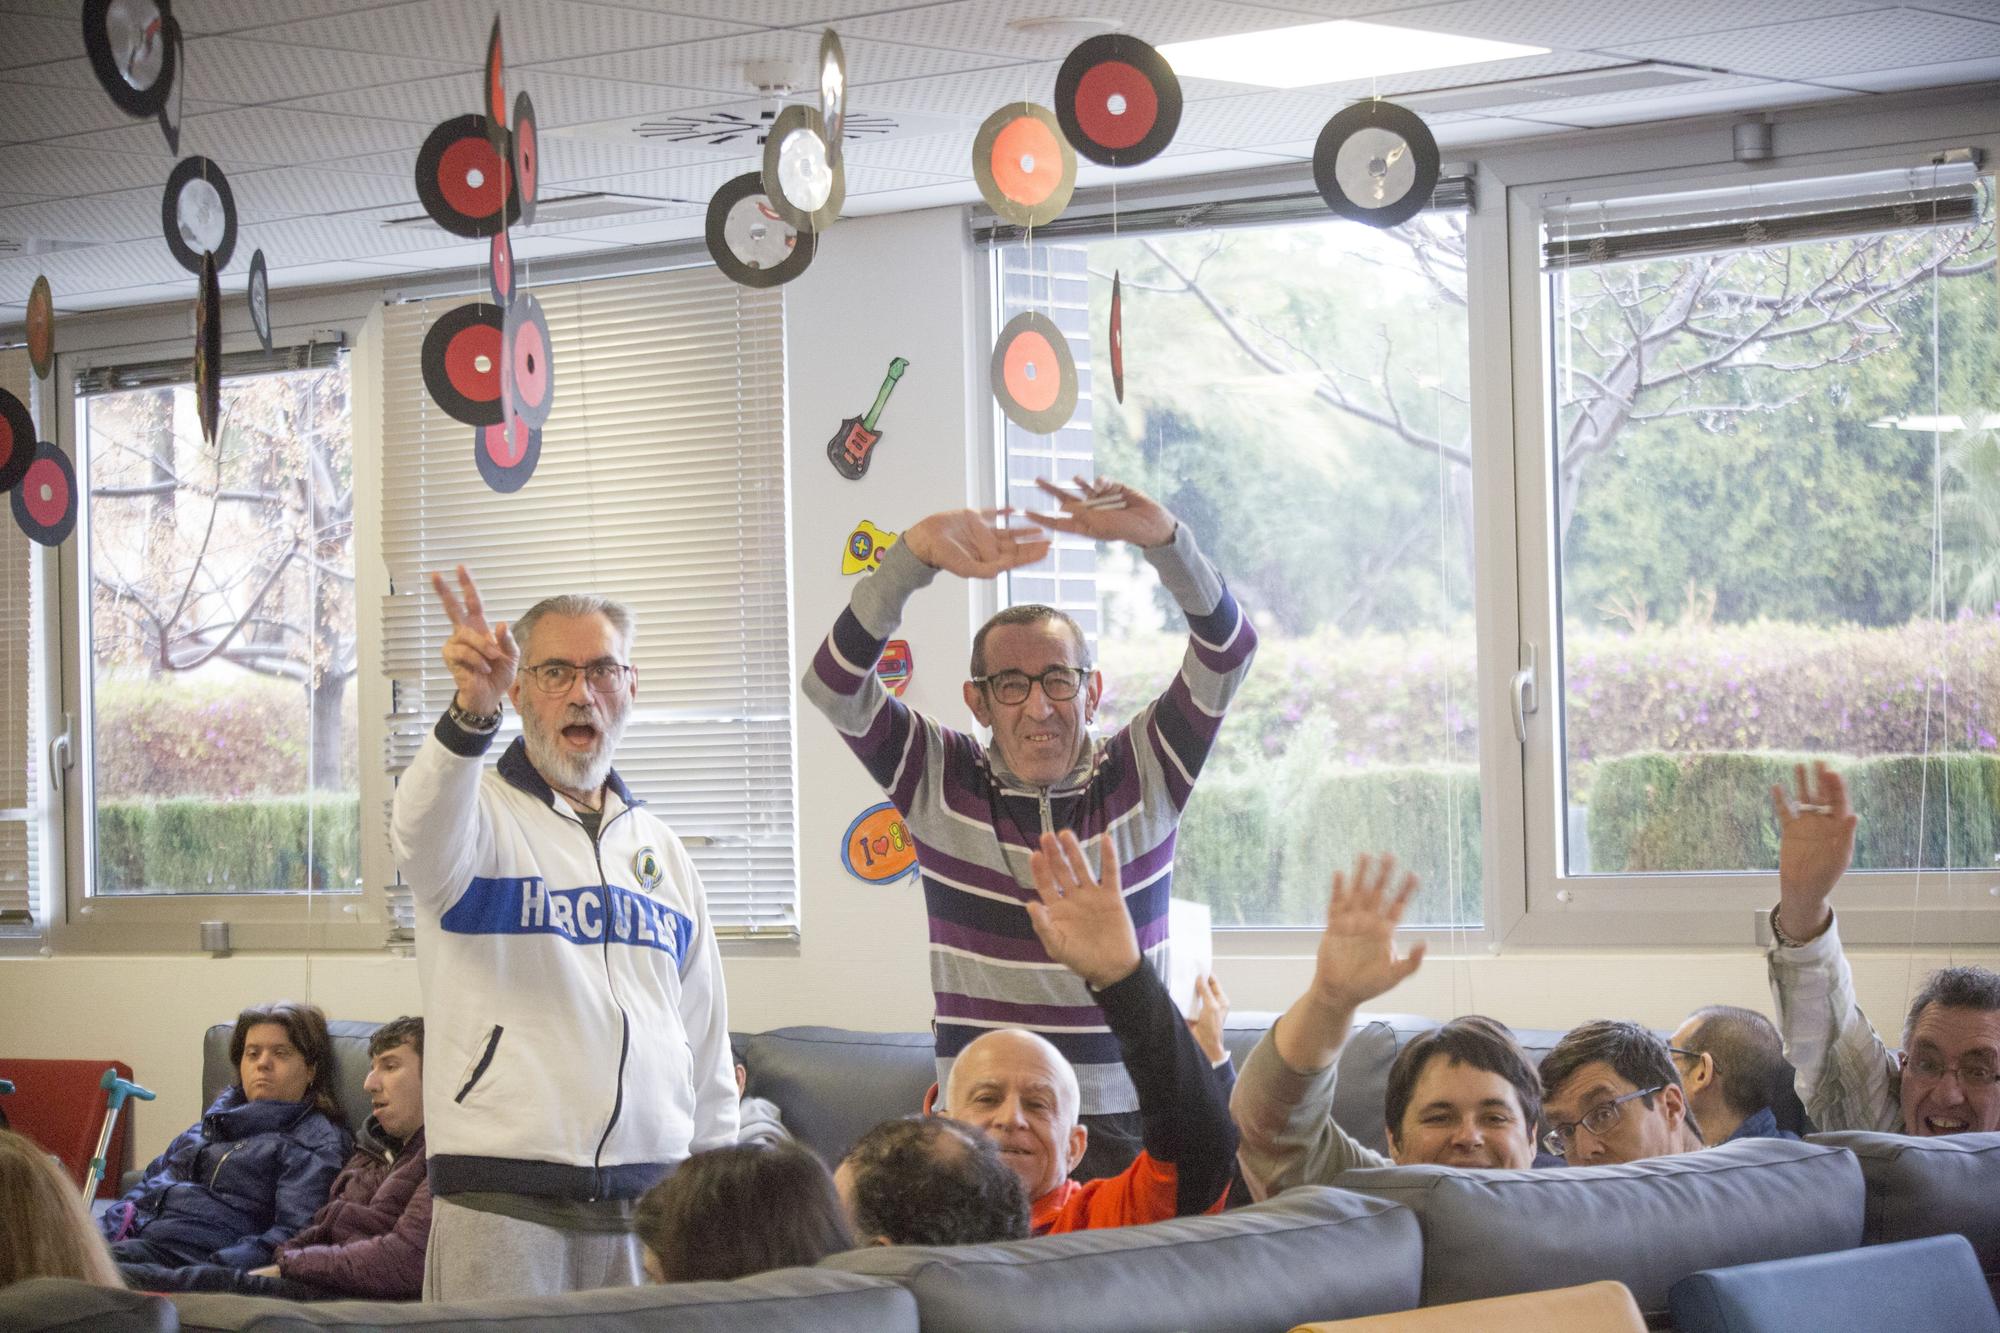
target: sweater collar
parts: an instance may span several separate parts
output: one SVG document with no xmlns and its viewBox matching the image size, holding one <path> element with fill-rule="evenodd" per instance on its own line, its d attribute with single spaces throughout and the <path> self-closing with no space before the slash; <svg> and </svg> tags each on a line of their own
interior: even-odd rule
<svg viewBox="0 0 2000 1333">
<path fill-rule="evenodd" d="M 211 1139 L 238 1139 L 259 1133 L 280 1132 L 289 1129 L 317 1109 L 313 1101 L 248 1100 L 240 1086 L 232 1085 L 208 1109 L 203 1118 Z"/>
<path fill-rule="evenodd" d="M 1069 794 L 1085 787 L 1096 767 L 1098 752 L 1097 738 L 1087 729 L 1083 732 L 1078 752 L 1072 765 L 1063 777 L 1045 787 L 1032 784 L 1021 778 L 1008 767 L 999 748 L 989 739 L 984 747 L 986 764 L 994 780 L 1006 793 L 1034 796 Z"/>
<path fill-rule="evenodd" d="M 497 770 L 502 778 L 511 785 L 534 796 L 545 804 L 556 807 L 558 795 L 528 757 L 524 738 L 516 737 L 498 761 Z M 607 774 L 606 789 L 627 807 L 641 806 L 644 802 L 634 798 L 615 769 Z M 561 807 L 567 812 L 568 807 L 565 801 Z M 611 813 L 607 807 L 606 816 Z"/>
</svg>

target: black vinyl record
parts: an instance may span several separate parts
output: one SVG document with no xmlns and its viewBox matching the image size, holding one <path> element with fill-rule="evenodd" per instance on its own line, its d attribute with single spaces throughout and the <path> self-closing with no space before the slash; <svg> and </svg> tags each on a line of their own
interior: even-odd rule
<svg viewBox="0 0 2000 1333">
<path fill-rule="evenodd" d="M 246 293 L 252 324 L 262 347 L 268 353 L 274 349 L 270 316 L 268 271 L 264 254 L 260 248 L 253 255 L 250 265 Z"/>
<path fill-rule="evenodd" d="M 176 81 L 179 54 L 168 0 L 85 0 L 82 10 L 84 47 L 94 74 L 114 103 L 125 113 L 138 119 L 160 114 Z"/>
<path fill-rule="evenodd" d="M 831 163 L 823 119 L 815 108 L 797 104 L 783 108 L 774 121 L 764 143 L 762 178 L 764 194 L 777 214 L 797 231 L 815 233 L 833 225 L 845 200 L 844 171 Z"/>
<path fill-rule="evenodd" d="M 539 166 L 539 148 L 534 106 L 528 94 L 524 91 L 515 98 L 512 138 L 511 142 L 513 186 L 517 200 L 519 222 L 525 226 L 533 224 L 538 192 Z"/>
<path fill-rule="evenodd" d="M 10 492 L 15 522 L 29 538 L 45 546 L 56 546 L 69 536 L 75 525 L 78 501 L 75 473 L 69 458 L 52 443 L 36 443 L 24 477 Z"/>
<path fill-rule="evenodd" d="M 518 191 L 514 189 L 506 157 L 489 143 L 487 118 L 475 113 L 449 119 L 434 127 L 419 150 L 415 171 L 416 190 L 427 214 L 445 230 L 459 236 L 476 239 L 489 237 L 518 219 L 521 206 Z M 500 207 L 504 187 L 506 208 Z"/>
<path fill-rule="evenodd" d="M 740 285 L 765 289 L 788 282 L 806 270 L 813 260 L 816 238 L 789 225 L 775 210 L 764 193 L 761 172 L 748 172 L 731 179 L 718 189 L 708 205 L 705 229 L 707 249 L 723 274 Z"/>
<path fill-rule="evenodd" d="M 20 399 L 5 389 L 0 389 L 0 490 L 11 490 L 17 485 L 28 470 L 37 446 L 35 426 L 30 411 Z"/>
<path fill-rule="evenodd" d="M 1032 103 L 1012 103 L 989 115 L 976 133 L 973 148 L 973 173 L 986 202 L 996 215 L 1018 226 L 1044 226 L 1061 215 L 1072 198 L 1077 170 L 1076 153 L 1052 112 Z"/>
<path fill-rule="evenodd" d="M 491 238 L 489 249 L 489 289 L 495 304 L 504 309 L 510 304 L 514 293 L 515 271 L 509 231 L 501 230 Z"/>
<path fill-rule="evenodd" d="M 191 273 L 201 274 L 203 254 L 213 254 L 217 270 L 227 267 L 237 238 L 237 210 L 227 178 L 218 165 L 203 156 L 188 156 L 176 165 L 167 181 L 162 200 L 162 225 L 167 245 L 176 260 Z"/>
<path fill-rule="evenodd" d="M 1063 132 L 1078 153 L 1101 165 L 1130 166 L 1150 160 L 1170 145 L 1181 118 L 1183 99 L 1177 76 L 1156 49 L 1134 36 L 1113 32 L 1089 38 L 1074 48 L 1057 72 L 1054 108 Z"/>
<path fill-rule="evenodd" d="M 424 382 L 434 401 L 453 419 L 477 427 L 498 425 L 502 419 L 501 369 L 503 312 L 495 305 L 475 301 L 444 312 L 426 333 L 420 356 Z"/>
<path fill-rule="evenodd" d="M 535 296 L 521 291 L 506 308 L 503 320 L 503 407 L 538 431 L 546 422 L 553 405 L 554 375 L 550 338 L 544 310 Z"/>
<path fill-rule="evenodd" d="M 204 254 L 195 311 L 194 385 L 203 440 L 212 444 L 216 438 L 220 412 L 221 340 L 222 312 L 217 267 L 212 255 Z"/>
<path fill-rule="evenodd" d="M 1388 101 L 1368 100 L 1343 109 L 1327 122 L 1317 139 L 1313 157 L 1313 171 L 1316 187 L 1331 209 L 1339 215 L 1382 229 L 1405 222 L 1429 204 L 1439 176 L 1439 154 L 1435 139 L 1423 120 L 1411 110 Z"/>
<path fill-rule="evenodd" d="M 1047 316 L 1029 310 L 1013 317 L 1002 329 L 992 355 L 990 369 L 992 392 L 1007 416 L 1024 429 L 1040 435 L 1052 434 L 1066 425 L 1073 414 L 1078 400 L 1078 376 L 1067 338 Z"/>
<path fill-rule="evenodd" d="M 538 463 L 543 432 L 529 426 L 518 417 L 511 417 L 506 424 L 475 429 L 474 446 L 475 463 L 482 478 L 492 490 L 506 495 L 520 490 L 531 477 Z"/>
<path fill-rule="evenodd" d="M 178 157 L 185 100 L 185 79 L 176 76 L 170 95 L 162 101 L 157 118 L 170 153 Z M 182 32 L 179 23 L 170 14 L 162 19 L 167 39 L 171 46 L 173 64 L 184 68 L 185 64 Z"/>
</svg>

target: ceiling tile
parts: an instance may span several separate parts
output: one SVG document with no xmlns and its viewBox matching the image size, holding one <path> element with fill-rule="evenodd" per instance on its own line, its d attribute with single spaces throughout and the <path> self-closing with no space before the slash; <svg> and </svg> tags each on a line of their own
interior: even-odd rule
<svg viewBox="0 0 2000 1333">
<path fill-rule="evenodd" d="M 1505 108 L 1512 115 L 1560 127 L 1595 128 L 1637 124 L 1836 100 L 1841 95 L 1821 85 L 1760 81 L 1741 84 L 1718 80 L 1717 86 L 1650 99 L 1633 98 L 1576 99 L 1575 103 L 1545 104 L 1535 109 Z"/>
<path fill-rule="evenodd" d="M 160 191 L 139 189 L 95 196 L 52 200 L 0 209 L 0 235 L 55 241 L 105 243 L 162 236 Z"/>
<path fill-rule="evenodd" d="M 4 71 L 7 83 L 95 90 L 101 92 L 101 88 L 86 57 L 77 56 Z"/>
<path fill-rule="evenodd" d="M 1400 7 L 1394 12 L 1367 15 L 1371 21 L 1425 30 L 1573 50 L 1613 47 L 1622 50 L 1633 43 L 1732 30 L 1753 24 L 1809 20 L 1885 7 L 1882 0 L 1673 0 L 1669 3 L 1607 4 L 1597 0 L 1457 0 L 1453 3 Z"/>
<path fill-rule="evenodd" d="M 230 181 L 242 217 L 261 221 L 302 216 L 335 216 L 394 204 L 418 208 L 412 172 L 399 177 L 329 172 L 317 168 L 293 167 L 234 173 Z"/>
<path fill-rule="evenodd" d="M 230 37 L 197 39 L 187 44 L 186 70 L 188 97 L 246 105 L 293 101 L 312 94 L 374 88 L 417 80 L 437 81 L 460 74 L 475 91 L 478 77 L 475 64 L 295 46 L 275 39 L 285 30 L 273 30 L 258 40 Z"/>
<path fill-rule="evenodd" d="M 172 11 L 188 35 L 208 35 L 249 30 L 268 30 L 354 7 L 356 0 L 175 0 Z"/>
<path fill-rule="evenodd" d="M 855 59 L 849 34 L 962 51 L 977 51 L 1018 60 L 1062 60 L 1082 39 L 1077 33 L 1024 31 L 1009 26 L 1016 21 L 1037 18 L 1102 15 L 1112 8 L 1099 0 L 952 0 L 948 3 L 921 6 L 852 19 L 838 26 L 848 57 L 849 76 L 857 81 L 875 77 Z M 1144 7 L 1144 17 L 1128 17 L 1124 29 L 1152 45 L 1295 26 L 1317 20 L 1291 10 L 1210 0 L 1156 0 Z"/>
<path fill-rule="evenodd" d="M 882 166 L 935 175 L 947 175 L 970 178 L 973 136 L 970 132 L 954 132 L 849 145 L 843 152 L 843 161 L 857 166 Z"/>
<path fill-rule="evenodd" d="M 0 195 L 0 208 L 39 202 L 55 197 L 51 195 L 32 193 L 5 193 Z"/>
<path fill-rule="evenodd" d="M 1912 9 L 1896 9 L 1798 22 L 1746 27 L 1729 32 L 1646 43 L 1619 43 L 1618 50 L 1638 58 L 1672 60 L 1788 80 L 1828 79 L 1847 74 L 2000 56 L 2000 24 Z"/>
<path fill-rule="evenodd" d="M 0 70 L 60 60 L 77 55 L 83 48 L 80 24 L 73 15 L 67 18 L 8 15 L 0 17 L 0 34 L 5 40 L 0 43 Z"/>
<path fill-rule="evenodd" d="M 817 57 L 821 34 L 815 30 L 761 30 L 685 43 L 652 51 L 637 51 L 552 63 L 541 68 L 589 76 L 736 94 L 755 93 L 744 71 L 745 62 L 755 60 L 788 60 L 799 74 L 799 87 L 816 86 Z M 854 84 L 941 75 L 992 65 L 992 57 L 843 36 L 844 53 Z"/>
<path fill-rule="evenodd" d="M 543 130 L 672 110 L 713 99 L 710 93 L 680 90 L 606 78 L 585 78 L 537 69 L 512 72 L 509 81 L 510 96 L 526 90 L 535 105 L 538 128 Z M 288 105 L 299 109 L 384 117 L 426 126 L 479 109 L 480 79 L 476 72 L 457 76 L 301 99 Z"/>
<path fill-rule="evenodd" d="M 767 27 L 822 27 L 853 15 L 876 12 L 884 7 L 882 0 L 602 0 L 603 3 L 650 12 L 714 18 Z"/>
<path fill-rule="evenodd" d="M 928 112 L 957 117 L 975 128 L 986 116 L 1004 104 L 1027 101 L 1051 107 L 1060 60 L 1006 65 L 993 65 L 975 71 L 857 86 L 850 99 L 855 110 L 867 111 L 879 109 Z M 1181 79 L 1184 102 L 1245 93 L 1245 85 L 1200 79 Z"/>
<path fill-rule="evenodd" d="M 80 196 L 148 186 L 162 189 L 173 165 L 161 142 L 159 155 L 101 153 L 41 144 L 16 144 L 0 147 L 0 182 L 24 191 L 55 196 Z"/>
<path fill-rule="evenodd" d="M 1990 56 L 1981 59 L 1961 60 L 1901 69 L 1887 69 L 1838 75 L 1829 80 L 1843 87 L 1872 92 L 1888 92 L 2000 80 L 2000 59 Z"/>
<path fill-rule="evenodd" d="M 162 239 L 156 237 L 33 256 L 48 277 L 53 290 L 69 297 L 139 285 L 186 280 L 188 292 L 193 292 L 194 278 L 173 259 Z"/>
<path fill-rule="evenodd" d="M 182 154 L 201 154 L 215 159 L 231 170 L 252 165 L 284 166 L 336 157 L 404 149 L 414 154 L 423 137 L 422 128 L 402 122 L 318 113 L 293 108 L 241 107 L 188 116 L 182 126 Z M 143 151 L 152 143 L 164 148 L 157 125 L 147 123 L 61 139 L 57 143 L 103 151 Z"/>
<path fill-rule="evenodd" d="M 1220 147 L 1254 147 L 1261 143 L 1315 138 L 1325 122 L 1348 104 L 1347 99 L 1317 91 L 1274 90 L 1225 98 L 1209 99 L 1186 105 L 1175 142 Z"/>
<path fill-rule="evenodd" d="M 10 76 L 0 83 L 0 124 L 6 124 L 8 135 L 19 141 L 36 141 L 88 131 L 126 127 L 149 134 L 152 147 L 165 154 L 165 138 L 154 119 L 137 120 L 120 110 L 93 80 L 88 86 L 70 87 L 30 85 L 16 81 Z M 189 103 L 187 115 L 214 109 L 211 104 Z"/>
<path fill-rule="evenodd" d="M 715 154 L 709 150 L 674 147 L 663 143 L 638 140 L 628 143 L 616 143 L 551 134 L 543 137 L 541 143 L 541 173 L 544 182 L 561 183 L 588 178 L 653 170 L 680 165 L 692 165 L 714 160 Z"/>
<path fill-rule="evenodd" d="M 415 52 L 483 67 L 490 28 L 497 11 L 502 21 L 505 58 L 510 70 L 543 62 L 605 53 L 644 50 L 743 30 L 743 25 L 696 17 L 655 13 L 572 0 L 456 0 L 414 0 L 408 3 L 354 11 L 287 27 L 284 39 L 304 45 L 345 51 L 406 54 Z"/>
</svg>

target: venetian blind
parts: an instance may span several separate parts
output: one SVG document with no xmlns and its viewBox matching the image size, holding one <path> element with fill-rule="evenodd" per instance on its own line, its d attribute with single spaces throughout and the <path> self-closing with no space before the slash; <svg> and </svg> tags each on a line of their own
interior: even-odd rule
<svg viewBox="0 0 2000 1333">
<path fill-rule="evenodd" d="M 0 513 L 0 757 L 0 877 L 0 934 L 38 930 L 39 895 L 35 891 L 35 845 L 41 806 L 35 748 L 36 652 L 34 585 L 37 549 L 8 514 Z M 30 364 L 24 349 L 0 353 L 0 385 L 26 404 L 30 402 Z M 50 412 L 44 381 L 42 413 Z"/>
<path fill-rule="evenodd" d="M 701 874 L 719 935 L 786 933 L 797 930 L 792 738 L 794 724 L 788 587 L 781 295 L 741 288 L 705 267 L 535 288 L 548 322 L 557 391 L 533 479 L 511 496 L 490 491 L 474 466 L 474 430 L 443 415 L 426 391 L 419 362 L 424 334 L 458 300 L 428 300 L 389 307 L 384 313 L 383 547 L 392 589 L 383 606 L 382 669 L 393 689 L 385 758 L 392 774 L 403 771 L 453 693 L 438 653 L 450 627 L 428 584 L 428 573 L 466 564 L 478 581 L 489 619 L 511 621 L 544 595 L 593 591 L 622 601 L 635 611 L 638 697 L 614 764 L 628 786 L 681 836 Z M 398 923 L 410 924 L 406 887 L 390 890 Z M 510 708 L 498 746 L 519 734 Z"/>
</svg>

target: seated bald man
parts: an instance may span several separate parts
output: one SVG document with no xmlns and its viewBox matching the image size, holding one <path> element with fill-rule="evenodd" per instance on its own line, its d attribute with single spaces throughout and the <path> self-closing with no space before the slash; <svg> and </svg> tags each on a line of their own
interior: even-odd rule
<svg viewBox="0 0 2000 1333">
<path fill-rule="evenodd" d="M 1083 979 L 1109 1025 L 1119 1055 L 1138 1093 L 1143 1150 L 1130 1166 L 1113 1176 L 1078 1182 L 1069 1174 L 1083 1158 L 1089 1131 L 1079 1122 L 1080 1094 L 1075 1070 L 1045 1037 L 1019 1029 L 999 1029 L 978 1037 L 961 1051 L 931 1109 L 989 1135 L 1031 1200 L 1032 1235 L 1147 1223 L 1220 1209 L 1231 1177 L 1238 1137 L 1208 1059 L 1142 952 L 1120 888 L 1117 855 L 1102 838 L 1094 846 L 1101 872 L 1094 875 L 1075 835 L 1065 830 L 1058 839 L 1045 834 L 1030 864 L 1039 901 L 1027 905 L 1031 922 L 1048 955 Z M 851 1153 L 835 1179 L 849 1205 L 867 1190 L 871 1162 Z"/>
</svg>

